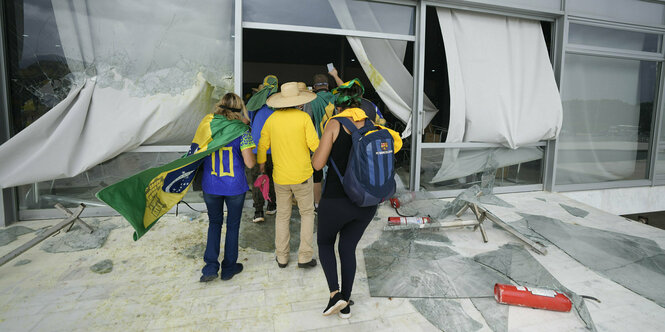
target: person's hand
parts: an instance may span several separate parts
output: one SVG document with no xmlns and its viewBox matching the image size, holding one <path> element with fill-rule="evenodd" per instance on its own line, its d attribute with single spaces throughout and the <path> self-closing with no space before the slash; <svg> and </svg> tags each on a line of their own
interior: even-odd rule
<svg viewBox="0 0 665 332">
<path fill-rule="evenodd" d="M 336 77 L 338 77 L 338 72 L 336 68 L 333 68 L 332 70 L 328 72 L 331 76 Z"/>
<path fill-rule="evenodd" d="M 261 163 L 260 165 L 259 163 L 259 169 L 262 174 L 265 174 L 265 163 Z"/>
</svg>

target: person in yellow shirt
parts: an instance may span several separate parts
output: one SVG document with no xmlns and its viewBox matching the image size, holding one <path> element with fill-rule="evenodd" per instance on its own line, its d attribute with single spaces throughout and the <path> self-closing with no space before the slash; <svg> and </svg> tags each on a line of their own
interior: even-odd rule
<svg viewBox="0 0 665 332">
<path fill-rule="evenodd" d="M 275 223 L 275 236 L 276 260 L 280 268 L 286 267 L 289 260 L 289 244 L 290 236 L 289 227 L 292 205 L 290 197 L 294 196 L 297 202 L 301 218 L 300 241 L 298 252 L 298 268 L 310 268 L 317 265 L 312 246 L 313 238 L 314 216 L 312 166 L 310 156 L 310 151 L 315 151 L 319 144 L 319 139 L 310 117 L 302 109 L 303 105 L 310 102 L 316 98 L 316 94 L 308 91 L 300 91 L 297 82 L 289 82 L 282 85 L 280 92 L 272 95 L 267 99 L 267 105 L 276 111 L 269 117 L 263 127 L 257 150 L 257 161 L 262 172 L 266 161 L 266 151 L 270 148 L 272 153 L 273 173 L 277 206 L 277 211 Z"/>
</svg>

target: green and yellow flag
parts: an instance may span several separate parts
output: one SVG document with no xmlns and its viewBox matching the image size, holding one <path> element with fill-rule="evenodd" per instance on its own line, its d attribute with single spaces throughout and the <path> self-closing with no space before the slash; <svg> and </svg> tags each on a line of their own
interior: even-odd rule
<svg viewBox="0 0 665 332">
<path fill-rule="evenodd" d="M 203 158 L 228 144 L 248 130 L 248 126 L 239 120 L 228 120 L 225 116 L 209 114 L 200 123 L 188 153 L 181 158 L 159 167 L 148 169 L 107 187 L 97 193 L 97 197 L 125 217 L 135 230 L 133 237 L 135 241 L 145 234 L 156 222 L 160 218 L 182 199 L 191 185 L 199 165 L 203 162 Z"/>
</svg>

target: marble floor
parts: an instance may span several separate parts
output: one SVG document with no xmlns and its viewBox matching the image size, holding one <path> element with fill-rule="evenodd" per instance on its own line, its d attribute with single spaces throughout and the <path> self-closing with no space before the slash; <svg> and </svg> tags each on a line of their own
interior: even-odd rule
<svg viewBox="0 0 665 332">
<path fill-rule="evenodd" d="M 80 242 L 78 233 L 58 234 L 6 264 L 0 268 L 0 331 L 43 331 L 170 330 L 275 331 L 345 330 L 356 331 L 437 331 L 441 329 L 452 331 L 555 331 L 586 330 L 584 322 L 574 312 L 564 313 L 501 305 L 493 301 L 466 298 L 446 299 L 437 298 L 371 297 L 363 250 L 380 241 L 388 217 L 396 213 L 387 206 L 382 206 L 358 246 L 358 268 L 352 296 L 352 318 L 324 317 L 320 314 L 327 301 L 328 290 L 321 267 L 306 270 L 295 267 L 296 255 L 292 248 L 291 262 L 285 270 L 277 268 L 267 234 L 274 232 L 274 217 L 268 217 L 262 226 L 250 223 L 252 210 L 248 208 L 243 218 L 239 262 L 244 264 L 244 271 L 228 281 L 216 280 L 206 284 L 198 282 L 207 227 L 206 214 L 167 215 L 138 242 L 132 241 L 132 228 L 120 217 L 90 218 L 83 219 L 109 232 L 103 246 L 90 248 L 88 240 Z M 529 260 L 536 261 L 562 285 L 577 293 L 597 297 L 602 303 L 587 301 L 586 307 L 598 331 L 660 331 L 665 325 L 665 308 L 585 266 L 554 245 L 550 245 L 546 256 L 528 250 Z M 646 238 L 665 249 L 665 231 L 609 214 L 554 193 L 534 192 L 499 195 L 509 206 L 486 205 L 490 211 L 508 223 L 522 220 L 521 212 L 553 218 L 566 223 Z M 469 228 L 432 231 L 419 242 L 423 246 L 441 246 L 444 251 L 451 248 L 465 256 L 479 255 L 510 246 L 521 246 L 518 240 L 498 227 L 486 227 L 489 243 L 482 243 L 480 233 Z M 5 239 L 0 235 L 0 255 L 4 255 L 35 236 L 39 229 L 55 224 L 58 220 L 22 222 L 18 225 L 32 229 L 16 231 Z M 423 207 L 445 206 L 446 200 L 415 202 L 410 208 L 418 210 L 421 203 Z M 494 284 L 476 284 L 480 294 L 490 294 Z M 585 217 L 576 216 L 560 204 L 589 212 Z M 493 308 L 498 308 L 497 317 L 485 315 Z M 474 216 L 468 211 L 460 219 L 469 221 Z M 459 271 L 456 279 L 465 278 L 465 271 Z M 437 274 L 425 269 L 422 273 Z"/>
</svg>

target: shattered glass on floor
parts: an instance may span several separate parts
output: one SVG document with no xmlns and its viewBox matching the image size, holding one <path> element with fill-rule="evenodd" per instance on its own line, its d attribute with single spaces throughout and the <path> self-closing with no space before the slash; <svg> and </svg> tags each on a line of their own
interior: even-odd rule
<svg viewBox="0 0 665 332">
<path fill-rule="evenodd" d="M 33 232 L 35 231 L 30 228 L 24 226 L 15 226 L 7 228 L 0 229 L 0 246 L 4 246 L 16 240 L 19 236 Z"/>
<path fill-rule="evenodd" d="M 457 332 L 476 331 L 482 328 L 482 324 L 471 317 L 466 313 L 458 302 L 453 300 L 429 299 L 414 299 L 409 301 L 424 317 L 434 325 L 442 329 L 445 327 L 445 331 L 450 332 Z"/>
<path fill-rule="evenodd" d="M 505 331 L 507 327 L 507 309 L 493 301 L 493 287 L 495 283 L 512 284 L 553 289 L 570 295 L 579 315 L 590 330 L 594 330 L 594 326 L 586 307 L 579 296 L 573 293 L 562 285 L 520 245 L 508 244 L 503 246 L 498 250 L 478 255 L 472 258 L 462 256 L 450 247 L 450 242 L 445 235 L 429 231 L 410 230 L 406 232 L 383 232 L 381 238 L 363 250 L 371 296 L 419 298 L 414 304 L 423 315 L 437 327 L 448 330 L 467 330 L 475 325 L 467 317 L 455 322 L 439 316 L 444 313 L 448 316 L 458 310 L 448 302 L 432 299 L 456 299 L 471 298 L 478 310 L 495 331 Z M 481 299 L 492 299 L 494 306 Z"/>
<path fill-rule="evenodd" d="M 437 232 L 412 230 L 403 232 L 384 232 L 378 240 L 363 250 L 371 296 L 415 298 L 459 298 L 493 296 L 493 283 L 508 283 L 509 279 L 495 273 L 492 269 L 476 263 L 470 258 L 464 257 L 450 247 L 450 242 L 446 236 Z"/>
<path fill-rule="evenodd" d="M 652 240 L 640 237 L 577 225 L 564 223 L 559 220 L 542 216 L 519 213 L 524 219 L 529 230 L 552 243 L 580 263 L 665 308 L 665 255 L 665 251 L 656 243 Z"/>
<path fill-rule="evenodd" d="M 275 248 L 275 215 L 265 215 L 265 221 L 257 223 L 251 222 L 253 215 L 253 209 L 248 209 L 252 214 L 244 213 L 242 217 L 239 236 L 239 246 L 242 248 L 251 248 L 263 252 L 274 252 Z M 300 240 L 300 215 L 297 207 L 293 207 L 289 226 L 290 232 L 290 251 L 293 253 L 298 251 Z M 316 232 L 318 223 L 318 219 L 315 215 L 314 226 L 314 240 L 316 240 Z"/>
<path fill-rule="evenodd" d="M 121 227 L 127 227 L 126 222 L 119 225 L 108 218 L 104 220 L 95 219 L 88 223 L 92 228 L 94 232 L 90 233 L 84 228 L 75 222 L 70 231 L 68 232 L 64 229 L 59 232 L 65 232 L 60 236 L 52 237 L 44 241 L 40 246 L 41 250 L 51 253 L 68 252 L 85 250 L 99 248 L 103 246 L 112 230 Z"/>
<path fill-rule="evenodd" d="M 589 213 L 589 212 L 585 210 L 560 203 L 559 205 L 569 213 L 574 216 L 582 218 L 586 217 Z"/>
</svg>

